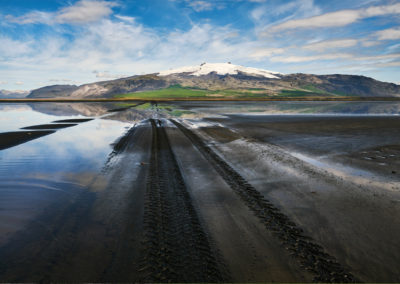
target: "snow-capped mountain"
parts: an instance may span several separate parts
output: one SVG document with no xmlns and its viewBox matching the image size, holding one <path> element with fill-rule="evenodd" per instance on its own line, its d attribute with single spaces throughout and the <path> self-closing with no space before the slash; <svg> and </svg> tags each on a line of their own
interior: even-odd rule
<svg viewBox="0 0 400 284">
<path fill-rule="evenodd" d="M 158 75 L 161 76 L 166 76 L 176 74 L 187 73 L 187 75 L 197 76 L 206 75 L 213 73 L 220 75 L 236 75 L 240 73 L 245 73 L 249 75 L 258 76 L 269 78 L 279 79 L 278 75 L 283 75 L 282 73 L 266 70 L 236 65 L 229 63 L 203 63 L 198 66 L 188 66 L 159 72 Z"/>
<path fill-rule="evenodd" d="M 233 92 L 241 95 L 245 94 L 265 96 L 331 96 L 386 97 L 395 96 L 400 97 L 400 86 L 392 83 L 381 82 L 364 76 L 335 74 L 331 75 L 295 74 L 287 74 L 226 63 L 204 63 L 197 66 L 188 66 L 145 75 L 140 75 L 108 81 L 86 84 L 80 86 L 70 85 L 59 85 L 49 86 L 34 90 L 29 94 L 28 98 L 112 98 L 116 95 L 147 91 L 151 91 L 169 88 L 179 88 L 201 90 L 206 94 L 215 95 L 215 93 L 227 91 L 228 95 Z"/>
</svg>

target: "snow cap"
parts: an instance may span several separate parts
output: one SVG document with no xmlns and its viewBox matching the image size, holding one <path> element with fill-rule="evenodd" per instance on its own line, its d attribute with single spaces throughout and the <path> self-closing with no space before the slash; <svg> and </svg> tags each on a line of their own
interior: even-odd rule
<svg viewBox="0 0 400 284">
<path fill-rule="evenodd" d="M 203 63 L 198 66 L 187 66 L 175 69 L 168 70 L 166 71 L 162 71 L 157 74 L 160 76 L 165 76 L 173 74 L 185 73 L 189 73 L 189 75 L 196 76 L 206 75 L 214 72 L 219 75 L 225 75 L 229 74 L 234 75 L 238 74 L 240 72 L 263 77 L 279 79 L 276 75 L 280 75 L 282 73 L 260 69 L 231 64 L 230 62 L 227 63 Z"/>
</svg>

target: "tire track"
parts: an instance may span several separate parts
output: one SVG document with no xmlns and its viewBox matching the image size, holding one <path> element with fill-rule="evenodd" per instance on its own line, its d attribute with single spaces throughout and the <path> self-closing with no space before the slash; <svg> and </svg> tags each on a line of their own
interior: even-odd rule
<svg viewBox="0 0 400 284">
<path fill-rule="evenodd" d="M 142 263 L 139 270 L 142 282 L 217 282 L 226 281 L 226 274 L 220 271 L 223 266 L 216 253 L 212 248 L 209 238 L 202 227 L 186 187 L 178 165 L 171 148 L 169 140 L 160 120 L 151 119 L 152 135 L 151 156 L 146 195 L 145 197 L 144 220 L 145 239 L 143 245 Z"/>
<path fill-rule="evenodd" d="M 305 235 L 302 230 L 277 208 L 265 198 L 237 172 L 207 145 L 203 141 L 199 136 L 175 120 L 169 120 L 182 131 L 186 136 L 197 148 L 233 190 L 265 225 L 268 230 L 272 231 L 274 235 L 278 237 L 282 244 L 297 260 L 302 268 L 314 274 L 314 282 L 359 282 L 354 276 L 341 265 L 320 246 L 313 240 Z"/>
</svg>

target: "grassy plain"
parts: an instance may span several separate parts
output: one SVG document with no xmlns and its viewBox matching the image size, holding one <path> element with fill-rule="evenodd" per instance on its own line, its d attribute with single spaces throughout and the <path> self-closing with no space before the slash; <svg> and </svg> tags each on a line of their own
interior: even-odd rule
<svg viewBox="0 0 400 284">
<path fill-rule="evenodd" d="M 269 90 L 256 88 L 240 89 L 230 89 L 210 90 L 191 87 L 187 87 L 178 84 L 162 89 L 118 94 L 108 98 L 73 98 L 65 97 L 43 98 L 2 99 L 0 99 L 0 102 L 86 102 L 113 102 L 118 101 L 122 102 L 137 101 L 399 101 L 400 97 L 362 97 L 351 94 L 347 94 L 339 92 L 329 92 L 320 89 L 312 85 L 307 85 L 294 89 Z"/>
<path fill-rule="evenodd" d="M 311 86 L 306 86 L 302 89 L 288 90 L 279 90 L 275 93 L 262 89 L 234 89 L 212 90 L 201 89 L 186 87 L 177 84 L 164 89 L 129 93 L 116 95 L 115 98 L 120 99 L 120 98 L 127 99 L 145 99 L 180 98 L 192 99 L 197 98 L 213 98 L 217 99 L 220 98 L 243 99 L 266 98 L 289 97 L 305 97 L 309 96 L 316 97 L 324 97 L 328 96 L 337 97 L 339 96 L 336 94 L 329 93 Z"/>
</svg>

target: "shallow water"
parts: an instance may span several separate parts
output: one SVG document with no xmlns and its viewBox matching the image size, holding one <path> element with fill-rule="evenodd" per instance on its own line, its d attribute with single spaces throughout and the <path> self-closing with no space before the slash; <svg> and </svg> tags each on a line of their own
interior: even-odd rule
<svg viewBox="0 0 400 284">
<path fill-rule="evenodd" d="M 111 149 L 110 145 L 121 135 L 130 124 L 113 120 L 108 120 L 94 117 L 94 120 L 82 123 L 75 126 L 57 130 L 56 132 L 16 146 L 0 151 L 0 243 L 13 233 L 19 230 L 30 220 L 42 212 L 43 208 L 61 198 L 65 199 L 79 191 L 85 190 L 102 168 Z M 0 132 L 21 131 L 20 128 L 32 125 L 45 124 L 61 119 L 83 118 L 83 115 L 67 115 L 57 116 L 38 112 L 26 105 L 8 105 L 0 107 Z"/>
</svg>

